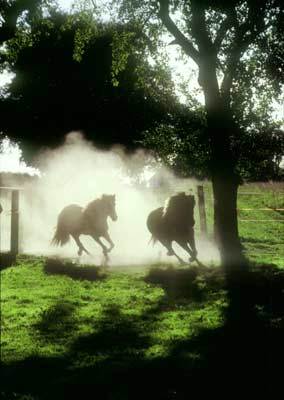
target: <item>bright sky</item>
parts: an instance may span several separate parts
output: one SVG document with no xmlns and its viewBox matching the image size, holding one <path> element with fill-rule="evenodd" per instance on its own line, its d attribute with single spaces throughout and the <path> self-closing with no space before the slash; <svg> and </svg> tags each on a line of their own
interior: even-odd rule
<svg viewBox="0 0 284 400">
<path fill-rule="evenodd" d="M 70 9 L 71 6 L 74 2 L 74 0 L 58 0 L 59 5 L 64 9 L 66 10 Z"/>
</svg>

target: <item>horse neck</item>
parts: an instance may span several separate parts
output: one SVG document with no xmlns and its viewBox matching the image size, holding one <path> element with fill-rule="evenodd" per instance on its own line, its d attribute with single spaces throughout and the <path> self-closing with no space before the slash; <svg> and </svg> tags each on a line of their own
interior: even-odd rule
<svg viewBox="0 0 284 400">
<path fill-rule="evenodd" d="M 178 208 L 173 210 L 168 210 L 164 217 L 167 222 L 171 224 L 177 224 L 180 226 L 188 226 L 193 218 L 192 211 L 187 208 L 187 209 L 182 208 Z"/>
<path fill-rule="evenodd" d="M 102 220 L 106 220 L 107 216 L 107 214 L 102 200 L 101 199 L 97 199 L 88 204 L 85 210 L 85 214 L 88 214 L 94 220 L 98 221 Z"/>
</svg>

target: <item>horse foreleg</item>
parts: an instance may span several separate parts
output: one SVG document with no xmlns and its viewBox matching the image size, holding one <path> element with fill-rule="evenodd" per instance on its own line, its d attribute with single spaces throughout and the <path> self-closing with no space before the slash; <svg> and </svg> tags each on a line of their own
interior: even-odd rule
<svg viewBox="0 0 284 400">
<path fill-rule="evenodd" d="M 94 235 L 92 235 L 93 239 L 102 247 L 104 256 L 107 258 L 108 249 L 107 248 L 103 243 L 99 237 Z"/>
<path fill-rule="evenodd" d="M 79 249 L 78 251 L 78 255 L 81 256 L 83 251 L 85 251 L 86 254 L 90 255 L 90 254 L 86 249 L 81 242 L 79 238 L 79 235 L 77 235 L 71 234 L 75 241 Z"/>
<path fill-rule="evenodd" d="M 112 241 L 108 232 L 106 232 L 103 237 L 107 240 L 110 245 L 110 247 L 107 251 L 109 252 L 113 249 L 114 245 L 114 243 Z"/>
</svg>

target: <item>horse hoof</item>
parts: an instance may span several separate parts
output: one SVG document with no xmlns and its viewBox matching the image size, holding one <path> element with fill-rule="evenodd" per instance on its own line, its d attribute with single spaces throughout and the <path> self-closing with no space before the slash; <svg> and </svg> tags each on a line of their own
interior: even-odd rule
<svg viewBox="0 0 284 400">
<path fill-rule="evenodd" d="M 82 254 L 82 250 L 79 250 L 77 254 L 79 255 L 77 256 L 81 256 Z"/>
</svg>

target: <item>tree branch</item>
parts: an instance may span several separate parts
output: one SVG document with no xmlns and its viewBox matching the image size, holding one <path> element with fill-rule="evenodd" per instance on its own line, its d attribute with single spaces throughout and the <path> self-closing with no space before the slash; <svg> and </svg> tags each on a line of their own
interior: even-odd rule
<svg viewBox="0 0 284 400">
<path fill-rule="evenodd" d="M 169 0 L 159 0 L 160 9 L 158 14 L 162 22 L 169 32 L 174 36 L 176 43 L 180 45 L 187 55 L 191 57 L 196 63 L 198 66 L 200 63 L 200 54 L 196 48 L 195 48 L 191 42 L 179 29 L 171 18 L 169 14 Z"/>
<path fill-rule="evenodd" d="M 241 57 L 248 48 L 250 44 L 252 44 L 259 34 L 263 29 L 264 25 L 264 7 L 256 7 L 251 3 L 250 6 L 247 19 L 239 26 L 235 26 L 236 30 L 235 40 L 231 48 L 231 53 L 228 59 L 228 66 L 224 76 L 223 81 L 221 86 L 221 90 L 224 97 L 229 96 L 229 94 L 237 67 Z"/>
<path fill-rule="evenodd" d="M 207 30 L 205 12 L 205 4 L 199 0 L 191 0 L 192 22 L 192 34 L 197 43 L 200 56 L 199 74 L 198 81 L 201 87 L 203 88 L 205 96 L 205 103 L 212 106 L 219 98 L 219 87 L 217 77 L 217 53 Z"/>
<path fill-rule="evenodd" d="M 200 4 L 200 1 L 192 0 L 192 32 L 193 36 L 196 40 L 198 45 L 199 51 L 201 53 L 204 55 L 211 55 L 216 54 L 215 49 L 207 31 L 206 26 L 205 14 L 205 10 L 204 5 Z"/>
<path fill-rule="evenodd" d="M 229 31 L 233 26 L 236 30 L 239 26 L 235 9 L 231 8 L 232 9 L 229 9 L 227 13 L 227 17 L 225 19 L 221 24 L 216 36 L 215 40 L 213 44 L 217 53 L 219 51 L 223 41 L 228 31 Z"/>
</svg>

